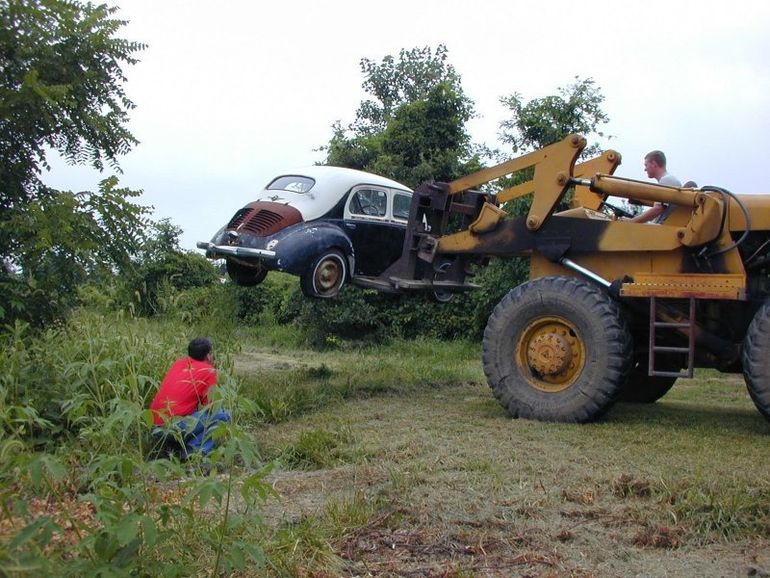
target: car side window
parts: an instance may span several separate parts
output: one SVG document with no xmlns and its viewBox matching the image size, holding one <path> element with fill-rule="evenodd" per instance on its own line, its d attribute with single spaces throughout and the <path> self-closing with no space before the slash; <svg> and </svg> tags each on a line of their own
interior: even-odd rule
<svg viewBox="0 0 770 578">
<path fill-rule="evenodd" d="M 395 193 L 393 199 L 393 216 L 394 220 L 403 221 L 407 221 L 409 217 L 409 213 L 411 204 L 411 196 L 405 194 Z"/>
<path fill-rule="evenodd" d="M 369 189 L 360 189 L 353 194 L 349 206 L 351 215 L 362 215 L 372 217 L 385 217 L 387 210 L 387 195 L 383 190 Z"/>
</svg>

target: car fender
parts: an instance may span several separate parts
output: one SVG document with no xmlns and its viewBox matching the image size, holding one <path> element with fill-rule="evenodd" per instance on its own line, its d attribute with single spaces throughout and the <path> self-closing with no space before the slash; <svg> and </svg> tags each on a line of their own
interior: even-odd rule
<svg viewBox="0 0 770 578">
<path fill-rule="evenodd" d="M 351 241 L 340 227 L 332 223 L 312 221 L 293 226 L 279 234 L 274 236 L 272 241 L 267 243 L 267 247 L 275 251 L 277 260 L 276 265 L 278 270 L 298 275 L 302 274 L 312 263 L 316 258 L 329 249 L 336 248 L 344 254 L 348 261 L 349 271 L 353 271 L 354 261 L 354 251 Z"/>
</svg>

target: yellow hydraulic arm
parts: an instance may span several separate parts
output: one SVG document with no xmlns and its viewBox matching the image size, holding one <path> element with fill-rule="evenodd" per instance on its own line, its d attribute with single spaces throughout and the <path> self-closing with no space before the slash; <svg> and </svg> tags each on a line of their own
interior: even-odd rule
<svg viewBox="0 0 770 578">
<path fill-rule="evenodd" d="M 540 228 L 570 186 L 570 180 L 574 173 L 575 162 L 586 145 L 586 138 L 573 134 L 555 144 L 461 178 L 448 184 L 449 195 L 457 194 L 504 176 L 529 168 L 534 166 L 534 176 L 532 180 L 500 192 L 496 197 L 499 204 L 537 190 L 526 221 L 527 227 L 533 231 Z"/>
</svg>

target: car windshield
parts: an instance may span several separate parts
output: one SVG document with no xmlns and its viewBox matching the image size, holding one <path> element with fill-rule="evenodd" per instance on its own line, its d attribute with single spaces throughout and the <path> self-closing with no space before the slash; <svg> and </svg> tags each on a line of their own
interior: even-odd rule
<svg viewBox="0 0 770 578">
<path fill-rule="evenodd" d="M 282 190 L 297 193 L 305 193 L 311 190 L 315 183 L 315 180 L 309 177 L 294 175 L 288 175 L 279 177 L 273 180 L 267 187 L 268 190 Z"/>
</svg>

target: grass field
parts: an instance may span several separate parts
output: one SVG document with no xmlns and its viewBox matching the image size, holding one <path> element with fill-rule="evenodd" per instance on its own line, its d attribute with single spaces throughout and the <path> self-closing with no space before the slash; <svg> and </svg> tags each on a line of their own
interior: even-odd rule
<svg viewBox="0 0 770 578">
<path fill-rule="evenodd" d="M 0 359 L 0 576 L 203 576 L 328 577 L 688 576 L 770 576 L 770 426 L 754 408 L 740 378 L 706 371 L 678 383 L 664 399 L 654 405 L 617 405 L 599 422 L 578 426 L 511 419 L 496 402 L 482 375 L 479 344 L 425 340 L 357 344 L 331 340 L 326 351 L 308 349 L 299 328 L 268 323 L 256 329 L 215 324 L 191 328 L 177 321 L 111 318 L 84 312 L 66 326 L 35 337 L 19 327 L 5 342 L 6 355 Z M 153 459 L 147 406 L 161 376 L 191 331 L 212 336 L 218 345 L 219 401 L 235 415 L 210 461 Z"/>
<path fill-rule="evenodd" d="M 770 425 L 756 412 L 739 377 L 701 371 L 694 380 L 681 380 L 665 398 L 654 405 L 617 405 L 598 423 L 583 425 L 552 424 L 510 419 L 485 385 L 476 344 L 401 343 L 373 350 L 323 353 L 264 346 L 247 348 L 236 361 L 235 370 L 247 384 L 243 390 L 267 407 L 264 421 L 253 428 L 264 457 L 277 465 L 270 479 L 279 496 L 265 505 L 269 567 L 275 575 L 348 576 L 755 576 L 770 573 Z"/>
</svg>

